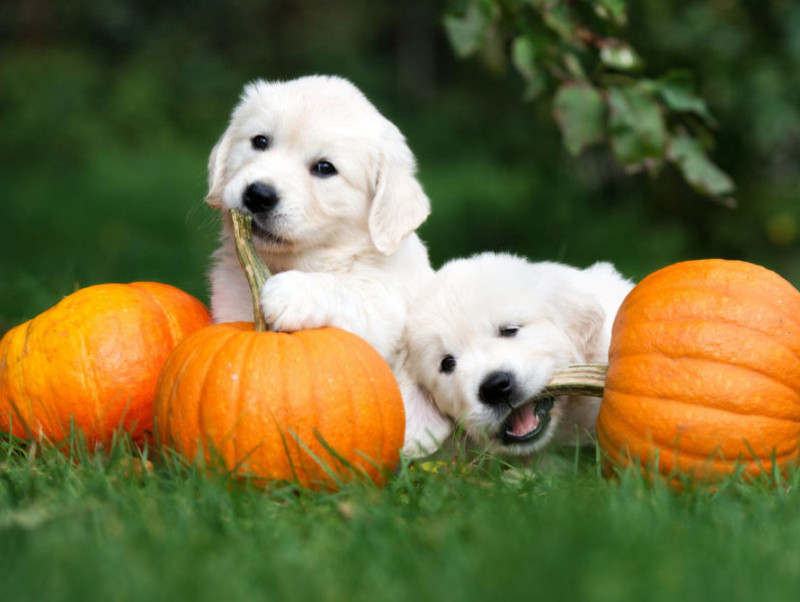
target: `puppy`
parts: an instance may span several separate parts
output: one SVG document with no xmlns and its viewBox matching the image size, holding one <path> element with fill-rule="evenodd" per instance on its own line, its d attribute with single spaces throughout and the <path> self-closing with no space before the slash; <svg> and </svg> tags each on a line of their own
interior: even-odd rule
<svg viewBox="0 0 800 602">
<path fill-rule="evenodd" d="M 222 210 L 222 236 L 210 274 L 212 315 L 216 322 L 252 320 L 253 310 L 248 285 L 235 253 L 229 209 L 235 208 L 252 214 L 255 247 L 273 274 L 261 290 L 260 303 L 267 322 L 281 332 L 335 325 L 367 340 L 393 367 L 397 364 L 408 301 L 420 285 L 433 275 L 425 247 L 414 232 L 430 213 L 430 202 L 415 177 L 415 160 L 401 132 L 348 81 L 332 76 L 311 76 L 283 82 L 255 81 L 245 87 L 228 126 L 210 154 L 208 169 L 209 190 L 206 200 L 212 207 Z M 425 415 L 428 409 L 407 408 L 408 415 Z M 413 428 L 406 430 L 413 439 Z"/>
<path fill-rule="evenodd" d="M 487 253 L 467 259 L 454 260 L 444 265 L 413 300 L 406 325 L 405 370 L 416 385 L 417 406 L 428 405 L 429 432 L 441 442 L 448 434 L 444 421 L 460 425 L 468 440 L 502 456 L 529 456 L 552 442 L 567 443 L 586 442 L 588 433 L 593 432 L 600 400 L 588 397 L 556 398 L 531 401 L 550 381 L 555 371 L 570 364 L 607 361 L 611 324 L 622 301 L 633 285 L 607 263 L 597 263 L 583 270 L 556 263 L 532 263 L 511 255 Z M 432 450 L 430 445 L 419 453 Z"/>
<path fill-rule="evenodd" d="M 206 200 L 214 209 L 240 209 L 253 215 L 254 240 L 260 254 L 273 274 L 261 292 L 261 307 L 268 322 L 281 332 L 336 325 L 364 337 L 391 363 L 396 356 L 404 322 L 407 301 L 419 283 L 432 275 L 425 247 L 413 232 L 428 216 L 431 204 L 415 177 L 415 160 L 399 130 L 379 112 L 354 85 L 339 77 L 311 76 L 284 82 L 256 81 L 246 86 L 226 130 L 211 152 L 208 169 L 209 191 Z M 223 211 L 222 241 L 211 272 L 211 309 L 215 321 L 252 320 L 251 296 L 235 253 L 229 214 Z"/>
</svg>

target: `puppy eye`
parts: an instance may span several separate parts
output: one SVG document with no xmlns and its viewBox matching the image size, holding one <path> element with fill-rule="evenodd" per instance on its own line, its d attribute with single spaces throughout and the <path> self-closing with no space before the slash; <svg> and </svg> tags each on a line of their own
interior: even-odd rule
<svg viewBox="0 0 800 602">
<path fill-rule="evenodd" d="M 311 173 L 316 176 L 326 178 L 335 175 L 338 173 L 334 165 L 328 161 L 324 160 L 321 160 L 312 165 L 311 169 Z"/>
<path fill-rule="evenodd" d="M 261 151 L 266 150 L 270 147 L 271 141 L 269 137 L 264 135 L 255 135 L 251 140 L 251 144 L 253 149 Z"/>
<path fill-rule="evenodd" d="M 452 355 L 447 355 L 442 358 L 440 365 L 440 372 L 446 374 L 452 373 L 456 367 L 456 360 Z"/>
<path fill-rule="evenodd" d="M 520 327 L 516 325 L 503 325 L 498 330 L 498 335 L 503 338 L 511 338 L 515 337 L 520 329 Z"/>
</svg>

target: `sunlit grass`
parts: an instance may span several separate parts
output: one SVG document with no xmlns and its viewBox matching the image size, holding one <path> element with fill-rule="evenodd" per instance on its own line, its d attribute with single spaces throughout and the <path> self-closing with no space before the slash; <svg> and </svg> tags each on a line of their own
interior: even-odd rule
<svg viewBox="0 0 800 602">
<path fill-rule="evenodd" d="M 462 600 L 550 598 L 568 600 L 791 599 L 800 584 L 800 562 L 794 553 L 800 534 L 796 473 L 778 485 L 769 479 L 749 484 L 734 480 L 714 489 L 697 487 L 679 493 L 661 481 L 651 483 L 635 470 L 623 471 L 614 479 L 600 476 L 594 450 L 554 452 L 547 462 L 529 471 L 513 470 L 497 458 L 460 456 L 452 461 L 422 465 L 404 463 L 385 487 L 346 483 L 337 492 L 315 492 L 284 484 L 265 488 L 137 447 L 124 437 L 102 453 L 78 453 L 76 459 L 51 446 L 27 444 L 4 437 L 0 443 L 0 579 L 4 600 L 63 599 L 233 600 L 261 598 L 295 600 Z"/>
</svg>

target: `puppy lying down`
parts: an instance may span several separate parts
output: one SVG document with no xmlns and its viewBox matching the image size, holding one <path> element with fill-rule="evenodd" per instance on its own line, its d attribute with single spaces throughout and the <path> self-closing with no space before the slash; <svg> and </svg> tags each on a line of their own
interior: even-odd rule
<svg viewBox="0 0 800 602">
<path fill-rule="evenodd" d="M 584 270 L 552 262 L 532 263 L 513 255 L 486 253 L 467 259 L 454 260 L 444 265 L 420 292 L 410 306 L 405 335 L 407 377 L 416 383 L 417 407 L 427 404 L 432 411 L 419 419 L 426 421 L 429 439 L 421 442 L 416 450 L 405 448 L 406 455 L 424 455 L 447 437 L 457 423 L 470 442 L 498 454 L 514 456 L 531 455 L 550 443 L 586 443 L 594 430 L 600 399 L 587 397 L 563 397 L 531 401 L 550 380 L 555 371 L 570 364 L 607 361 L 611 327 L 620 304 L 633 285 L 607 263 L 597 263 Z"/>
</svg>

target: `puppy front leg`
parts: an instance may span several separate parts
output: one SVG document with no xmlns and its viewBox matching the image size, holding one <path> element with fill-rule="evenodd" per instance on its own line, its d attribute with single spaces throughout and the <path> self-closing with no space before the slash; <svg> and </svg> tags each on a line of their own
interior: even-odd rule
<svg viewBox="0 0 800 602">
<path fill-rule="evenodd" d="M 334 326 L 361 336 L 388 360 L 394 355 L 398 333 L 394 333 L 390 325 L 402 321 L 403 309 L 386 296 L 386 302 L 371 305 L 364 301 L 374 297 L 360 288 L 334 274 L 291 270 L 273 275 L 262 288 L 260 302 L 265 319 L 277 330 L 290 332 L 305 329 Z"/>
</svg>

